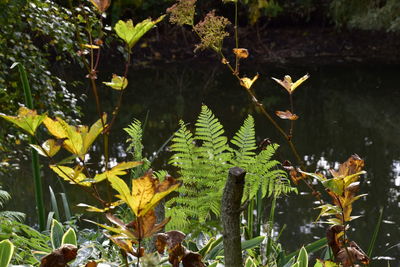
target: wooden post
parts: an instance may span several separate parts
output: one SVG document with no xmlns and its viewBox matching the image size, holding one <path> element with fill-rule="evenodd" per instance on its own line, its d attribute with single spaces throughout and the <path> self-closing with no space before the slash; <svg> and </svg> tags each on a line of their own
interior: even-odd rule
<svg viewBox="0 0 400 267">
<path fill-rule="evenodd" d="M 246 172 L 242 169 L 238 167 L 229 168 L 229 173 L 222 197 L 221 216 L 223 227 L 223 236 L 224 254 L 225 266 L 230 267 L 242 267 L 242 252 L 241 247 L 240 224 L 241 203 L 243 192 Z"/>
</svg>

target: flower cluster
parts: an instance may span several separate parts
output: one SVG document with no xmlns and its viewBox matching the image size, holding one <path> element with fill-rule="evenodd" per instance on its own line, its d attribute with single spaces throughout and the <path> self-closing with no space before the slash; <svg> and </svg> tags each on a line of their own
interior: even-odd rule
<svg viewBox="0 0 400 267">
<path fill-rule="evenodd" d="M 181 26 L 185 24 L 193 26 L 194 15 L 195 13 L 195 4 L 197 0 L 178 0 L 178 2 L 166 10 L 167 14 L 168 12 L 170 16 L 170 22 L 173 24 L 177 24 Z"/>
<path fill-rule="evenodd" d="M 201 39 L 201 43 L 197 45 L 195 51 L 199 49 L 202 50 L 207 48 L 211 48 L 217 52 L 221 51 L 222 47 L 223 39 L 230 34 L 225 31 L 225 27 L 230 24 L 229 20 L 224 17 L 215 15 L 215 9 L 207 14 L 203 21 L 199 22 L 198 24 L 194 26 L 194 31 L 199 35 Z"/>
</svg>

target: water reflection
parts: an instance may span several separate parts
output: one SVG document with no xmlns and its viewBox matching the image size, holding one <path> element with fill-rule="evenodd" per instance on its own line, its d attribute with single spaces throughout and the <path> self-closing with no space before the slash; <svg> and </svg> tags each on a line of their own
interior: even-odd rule
<svg viewBox="0 0 400 267">
<path fill-rule="evenodd" d="M 384 206 L 384 220 L 374 253 L 384 259 L 394 259 L 392 266 L 400 261 L 399 235 L 400 163 L 400 119 L 399 114 L 400 92 L 396 81 L 398 66 L 351 66 L 347 65 L 325 66 L 283 65 L 279 66 L 243 66 L 248 77 L 260 72 L 260 79 L 254 84 L 254 89 L 268 110 L 285 110 L 289 105 L 286 93 L 267 77 L 281 77 L 288 73 L 295 79 L 309 72 L 312 77 L 294 93 L 295 111 L 300 117 L 294 128 L 294 142 L 306 161 L 310 171 L 336 168 L 355 152 L 365 160 L 367 173 L 362 180 L 361 192 L 369 195 L 354 204 L 354 214 L 363 214 L 363 218 L 353 221 L 350 235 L 361 247 L 367 250 L 374 229 L 380 208 Z M 147 118 L 144 140 L 145 151 L 148 157 L 153 156 L 177 128 L 179 119 L 193 123 L 203 103 L 207 104 L 223 124 L 228 135 L 232 135 L 240 126 L 248 113 L 254 114 L 256 121 L 257 140 L 260 141 L 267 137 L 282 145 L 277 156 L 279 160 L 288 159 L 294 161 L 286 144 L 267 121 L 255 111 L 246 94 L 233 77 L 220 64 L 191 62 L 134 70 L 129 75 L 129 86 L 124 97 L 121 115 L 112 135 L 113 164 L 127 159 L 125 140 L 127 136 L 122 129 L 132 122 L 133 118 L 143 121 Z M 290 252 L 324 235 L 326 226 L 314 223 L 319 211 L 315 209 L 314 199 L 302 185 L 298 190 L 303 193 L 282 198 L 278 200 L 277 228 L 287 225 L 280 240 Z M 3 184 L 14 194 L 14 208 L 29 213 L 31 221 L 34 217 L 31 190 L 21 190 L 21 184 L 32 189 L 29 169 L 22 168 L 18 174 L 8 178 Z M 170 153 L 163 149 L 153 163 L 154 169 L 166 168 L 175 173 L 166 163 Z M 90 202 L 81 192 L 77 193 L 71 185 L 65 185 L 71 203 Z M 117 102 L 117 97 L 105 88 L 100 88 L 106 111 Z M 89 116 L 83 122 L 93 124 L 96 112 L 94 104 L 89 97 L 83 111 Z M 54 174 L 46 172 L 45 184 L 50 184 L 58 193 L 63 191 Z M 99 79 L 108 80 L 114 69 L 102 69 L 99 74 Z M 94 163 L 105 161 L 98 154 L 92 153 L 89 162 Z M 289 126 L 282 121 L 282 125 L 286 130 Z M 71 71 L 72 79 L 76 78 L 76 73 Z M 95 152 L 103 149 L 96 145 Z M 74 212 L 83 212 L 75 207 Z M 381 261 L 374 266 L 380 266 Z"/>
</svg>

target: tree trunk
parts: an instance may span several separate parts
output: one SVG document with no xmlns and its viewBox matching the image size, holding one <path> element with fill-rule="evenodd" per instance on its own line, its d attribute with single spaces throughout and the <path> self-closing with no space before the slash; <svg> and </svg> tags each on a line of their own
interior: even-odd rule
<svg viewBox="0 0 400 267">
<path fill-rule="evenodd" d="M 221 209 L 221 216 L 223 227 L 223 234 L 224 254 L 225 266 L 230 267 L 242 267 L 242 254 L 241 247 L 240 224 L 241 203 L 243 192 L 246 172 L 242 169 L 238 167 L 229 168 L 229 175 L 223 193 Z"/>
</svg>

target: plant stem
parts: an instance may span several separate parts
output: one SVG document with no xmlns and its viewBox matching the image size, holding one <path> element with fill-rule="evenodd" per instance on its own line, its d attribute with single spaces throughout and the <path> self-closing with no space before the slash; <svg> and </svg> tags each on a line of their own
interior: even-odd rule
<svg viewBox="0 0 400 267">
<path fill-rule="evenodd" d="M 42 187 L 42 182 L 40 174 L 40 165 L 39 161 L 38 152 L 31 147 L 31 154 L 32 158 L 31 160 L 33 173 L 34 185 L 35 197 L 38 215 L 39 227 L 41 231 L 45 230 L 46 224 L 44 203 Z M 18 64 L 18 68 L 22 85 L 24 92 L 24 97 L 26 106 L 30 109 L 33 109 L 33 102 L 29 83 L 26 72 L 24 68 L 21 64 Z M 30 143 L 35 143 L 33 137 L 29 138 Z"/>
<path fill-rule="evenodd" d="M 290 126 L 289 135 L 292 139 L 293 136 L 294 126 L 294 120 L 290 120 Z M 293 101 L 293 97 L 291 92 L 289 95 L 290 103 L 291 113 L 294 114 Z"/>
</svg>

